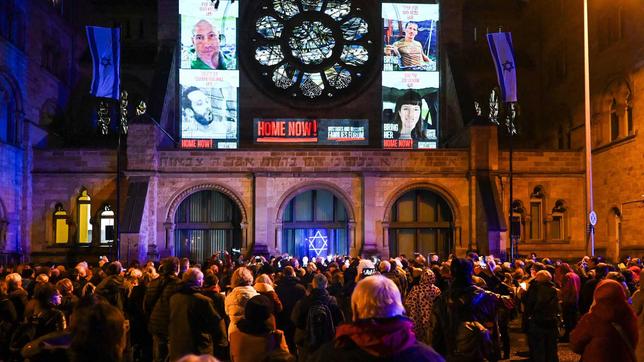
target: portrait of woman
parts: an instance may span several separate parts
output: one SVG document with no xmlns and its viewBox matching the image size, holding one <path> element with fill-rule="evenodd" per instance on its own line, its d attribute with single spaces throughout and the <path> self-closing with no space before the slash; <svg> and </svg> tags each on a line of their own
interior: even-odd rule
<svg viewBox="0 0 644 362">
<path fill-rule="evenodd" d="M 423 112 L 423 100 L 419 94 L 413 90 L 409 90 L 399 97 L 396 103 L 394 121 L 398 126 L 399 135 L 398 139 L 406 139 L 423 140 L 427 139 L 426 134 L 426 122 L 421 121 L 421 116 Z"/>
</svg>

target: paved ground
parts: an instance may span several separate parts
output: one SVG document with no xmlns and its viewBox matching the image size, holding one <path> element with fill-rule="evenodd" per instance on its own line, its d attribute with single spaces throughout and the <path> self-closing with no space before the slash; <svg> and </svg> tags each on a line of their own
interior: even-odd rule
<svg viewBox="0 0 644 362">
<path fill-rule="evenodd" d="M 510 327 L 511 355 L 511 359 L 503 361 L 529 361 L 527 339 L 526 334 L 522 333 L 520 329 L 520 319 L 518 318 L 511 322 Z M 558 348 L 559 362 L 578 362 L 580 358 L 580 355 L 576 354 L 571 351 L 568 343 L 559 343 Z"/>
</svg>

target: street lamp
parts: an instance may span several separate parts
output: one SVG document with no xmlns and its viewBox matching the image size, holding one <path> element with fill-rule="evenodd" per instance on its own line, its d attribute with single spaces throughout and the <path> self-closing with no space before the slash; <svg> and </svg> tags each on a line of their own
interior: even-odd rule
<svg viewBox="0 0 644 362">
<path fill-rule="evenodd" d="M 592 158 L 591 139 L 590 106 L 590 90 L 589 67 L 589 41 L 588 18 L 588 0 L 583 0 L 583 21 L 584 43 L 584 63 L 585 117 L 585 135 L 586 189 L 586 206 L 589 225 L 588 231 L 589 231 L 590 250 L 591 256 L 595 256 L 595 249 L 594 228 L 597 218 L 594 208 L 592 174 Z"/>
</svg>

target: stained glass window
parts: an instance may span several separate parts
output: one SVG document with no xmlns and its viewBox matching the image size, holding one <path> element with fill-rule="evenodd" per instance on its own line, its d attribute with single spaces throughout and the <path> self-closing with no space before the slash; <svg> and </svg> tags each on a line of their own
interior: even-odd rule
<svg viewBox="0 0 644 362">
<path fill-rule="evenodd" d="M 303 97 L 311 100 L 326 97 L 331 98 L 342 92 L 349 94 L 349 89 L 361 82 L 357 81 L 366 71 L 374 42 L 368 20 L 356 3 L 360 0 L 263 0 L 254 22 L 256 33 L 250 37 L 254 51 L 254 60 L 260 67 L 260 73 L 269 83 L 269 87 L 280 89 L 290 97 Z"/>
</svg>

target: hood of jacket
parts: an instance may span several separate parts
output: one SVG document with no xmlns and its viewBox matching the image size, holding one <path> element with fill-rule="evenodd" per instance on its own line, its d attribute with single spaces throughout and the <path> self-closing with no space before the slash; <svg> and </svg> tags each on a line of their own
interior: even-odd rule
<svg viewBox="0 0 644 362">
<path fill-rule="evenodd" d="M 413 331 L 413 322 L 405 317 L 398 316 L 393 318 L 360 320 L 350 324 L 344 324 L 339 326 L 336 332 L 335 343 L 337 347 L 343 347 L 352 342 L 361 349 L 374 356 L 381 357 L 386 357 L 405 350 L 416 345 L 416 338 Z"/>
</svg>

